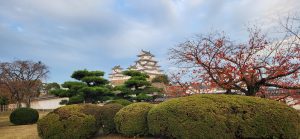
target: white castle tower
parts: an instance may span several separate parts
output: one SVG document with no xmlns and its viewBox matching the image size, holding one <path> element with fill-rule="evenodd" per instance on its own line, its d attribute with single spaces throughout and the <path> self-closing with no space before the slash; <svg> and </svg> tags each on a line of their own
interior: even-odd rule
<svg viewBox="0 0 300 139">
<path fill-rule="evenodd" d="M 147 51 L 142 50 L 140 54 L 138 56 L 139 59 L 136 61 L 134 62 L 136 63 L 128 68 L 130 70 L 134 70 L 139 71 L 145 73 L 150 76 L 150 80 L 157 76 L 158 75 L 163 75 L 162 70 L 158 69 L 161 67 L 156 64 L 159 63 L 155 60 L 154 59 L 154 55 Z"/>
<path fill-rule="evenodd" d="M 109 78 L 112 85 L 118 85 L 122 84 L 131 77 L 127 76 L 126 76 L 122 74 L 123 70 L 119 64 L 117 67 L 116 65 L 113 69 L 112 67 L 112 72 L 113 73 L 109 74 Z"/>
<path fill-rule="evenodd" d="M 150 76 L 149 80 L 151 80 L 157 76 L 163 74 L 162 71 L 163 70 L 158 69 L 161 67 L 156 64 L 159 63 L 155 60 L 154 59 L 154 55 L 147 51 L 142 50 L 140 54 L 136 56 L 138 56 L 138 60 L 136 61 L 135 61 L 134 65 L 133 65 L 126 69 L 130 70 L 134 70 L 139 71 L 145 73 Z M 112 70 L 112 72 L 109 77 L 110 81 L 112 85 L 118 85 L 122 84 L 131 77 L 127 76 L 126 76 L 122 74 L 123 70 L 119 65 L 117 66 L 115 66 Z"/>
</svg>

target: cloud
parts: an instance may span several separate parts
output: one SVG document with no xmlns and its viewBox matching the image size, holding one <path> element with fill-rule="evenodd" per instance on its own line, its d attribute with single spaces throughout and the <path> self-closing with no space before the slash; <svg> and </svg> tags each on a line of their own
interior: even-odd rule
<svg viewBox="0 0 300 139">
<path fill-rule="evenodd" d="M 255 22 L 260 21 L 267 25 L 275 22 L 277 16 L 282 16 L 296 12 L 300 4 L 297 0 L 290 0 L 286 1 L 278 0 L 226 0 L 222 1 L 218 0 L 155 0 L 151 1 L 129 0 L 60 0 L 26 0 L 22 1 L 16 0 L 11 0 L 7 1 L 0 1 L 0 60 L 5 61 L 17 59 L 21 59 L 40 60 L 47 64 L 51 69 L 50 81 L 57 81 L 62 82 L 68 79 L 72 71 L 85 68 L 90 69 L 97 69 L 109 72 L 111 67 L 118 65 L 129 66 L 135 59 L 138 52 L 142 49 L 149 50 L 154 53 L 161 62 L 160 65 L 166 70 L 172 66 L 167 59 L 167 53 L 168 49 L 190 37 L 196 34 L 208 32 L 212 29 L 224 30 L 237 39 L 241 39 L 246 37 L 245 32 L 242 31 L 249 22 Z"/>
</svg>

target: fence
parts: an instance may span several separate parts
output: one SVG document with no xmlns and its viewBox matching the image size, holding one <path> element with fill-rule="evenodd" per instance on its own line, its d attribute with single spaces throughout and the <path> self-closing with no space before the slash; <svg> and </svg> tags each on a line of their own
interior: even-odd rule
<svg viewBox="0 0 300 139">
<path fill-rule="evenodd" d="M 10 111 L 9 110 L 8 105 L 0 105 L 0 112 Z"/>
</svg>

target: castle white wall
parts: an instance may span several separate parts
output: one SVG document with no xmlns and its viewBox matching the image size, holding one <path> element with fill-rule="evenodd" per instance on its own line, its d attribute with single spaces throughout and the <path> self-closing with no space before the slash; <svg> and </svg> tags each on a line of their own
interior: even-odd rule
<svg viewBox="0 0 300 139">
<path fill-rule="evenodd" d="M 31 108 L 36 109 L 55 109 L 62 106 L 65 106 L 63 105 L 58 104 L 62 101 L 60 100 L 68 100 L 67 96 L 66 98 L 57 98 L 45 100 L 41 100 L 33 101 L 31 103 Z"/>
</svg>

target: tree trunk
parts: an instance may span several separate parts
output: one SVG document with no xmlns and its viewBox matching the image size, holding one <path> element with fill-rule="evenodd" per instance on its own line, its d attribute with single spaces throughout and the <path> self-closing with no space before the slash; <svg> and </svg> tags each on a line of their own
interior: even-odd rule
<svg viewBox="0 0 300 139">
<path fill-rule="evenodd" d="M 257 92 L 258 92 L 260 87 L 258 86 L 250 86 L 246 88 L 248 89 L 247 93 L 244 94 L 247 96 L 255 96 Z"/>
<path fill-rule="evenodd" d="M 27 98 L 29 99 L 26 101 L 26 107 L 29 108 L 30 108 L 31 104 L 31 98 Z"/>
<path fill-rule="evenodd" d="M 227 89 L 225 93 L 226 94 L 232 94 L 234 93 L 230 90 L 232 89 Z"/>
<path fill-rule="evenodd" d="M 19 101 L 16 102 L 17 108 L 21 108 L 21 102 Z"/>
</svg>

